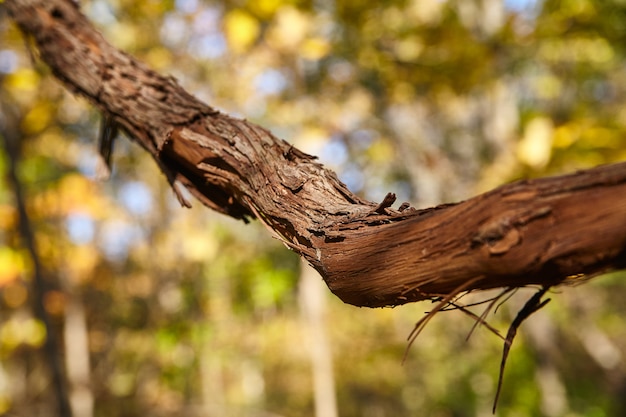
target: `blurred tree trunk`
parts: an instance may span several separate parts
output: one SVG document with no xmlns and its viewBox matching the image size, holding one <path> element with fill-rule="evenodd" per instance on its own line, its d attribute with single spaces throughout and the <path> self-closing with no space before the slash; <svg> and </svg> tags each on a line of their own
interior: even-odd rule
<svg viewBox="0 0 626 417">
<path fill-rule="evenodd" d="M 325 318 L 326 305 L 325 300 L 326 293 L 318 276 L 306 263 L 302 262 L 300 271 L 299 296 L 299 301 L 303 322 L 304 339 L 309 352 L 313 376 L 313 387 L 315 410 L 315 417 L 335 417 L 339 415 L 338 411 L 333 370 L 333 363 L 331 347 L 326 333 Z"/>
<path fill-rule="evenodd" d="M 225 115 L 187 93 L 172 77 L 164 77 L 107 43 L 70 0 L 6 0 L 7 11 L 25 33 L 34 39 L 41 57 L 68 88 L 92 101 L 110 121 L 150 153 L 174 188 L 182 204 L 189 205 L 176 188 L 180 183 L 206 206 L 237 219 L 258 218 L 284 244 L 300 254 L 320 273 L 331 290 L 346 303 L 362 306 L 379 307 L 453 295 L 465 291 L 536 284 L 554 286 L 581 274 L 591 275 L 626 267 L 626 163 L 602 167 L 570 175 L 510 184 L 463 202 L 418 211 L 405 203 L 393 210 L 394 194 L 389 194 L 382 203 L 367 202 L 349 191 L 332 173 L 306 154 L 257 125 Z"/>
<path fill-rule="evenodd" d="M 51 390 L 55 397 L 57 404 L 56 414 L 60 417 L 73 417 L 66 377 L 63 372 L 62 357 L 58 341 L 58 331 L 45 306 L 45 299 L 50 290 L 49 271 L 45 270 L 40 254 L 31 220 L 28 214 L 26 192 L 19 174 L 19 165 L 22 158 L 22 146 L 19 125 L 24 120 L 22 116 L 18 114 L 15 108 L 5 103 L 4 97 L 0 96 L 0 138 L 8 159 L 6 166 L 7 181 L 13 193 L 14 204 L 16 205 L 18 217 L 18 228 L 24 250 L 28 253 L 32 269 L 31 288 L 32 308 L 33 314 L 45 328 L 45 340 L 41 349 L 44 361 L 49 368 Z"/>
<path fill-rule="evenodd" d="M 69 398 L 73 416 L 76 417 L 93 417 L 94 413 L 93 407 L 94 403 L 93 393 L 90 387 L 91 374 L 90 374 L 89 347 L 87 321 L 83 302 L 76 293 L 78 291 L 70 291 L 67 305 L 64 312 L 65 316 L 64 339 L 65 352 L 66 372 L 70 388 Z"/>
</svg>

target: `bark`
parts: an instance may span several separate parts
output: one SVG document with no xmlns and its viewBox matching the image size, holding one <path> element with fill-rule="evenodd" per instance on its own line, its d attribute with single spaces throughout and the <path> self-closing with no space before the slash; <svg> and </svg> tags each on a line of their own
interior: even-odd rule
<svg viewBox="0 0 626 417">
<path fill-rule="evenodd" d="M 367 202 L 349 191 L 332 173 L 306 154 L 253 123 L 223 114 L 192 96 L 179 86 L 175 79 L 159 75 L 132 57 L 110 46 L 70 0 L 6 0 L 6 8 L 25 34 L 33 38 L 41 57 L 68 88 L 88 99 L 153 156 L 172 185 L 182 184 L 206 206 L 237 219 L 259 218 L 277 238 L 306 259 L 321 275 L 330 289 L 346 303 L 369 307 L 392 306 L 466 291 L 537 284 L 550 287 L 570 280 L 573 276 L 590 275 L 626 267 L 626 163 L 605 166 L 564 176 L 513 183 L 460 203 L 419 210 L 404 204 L 393 210 L 394 194 L 389 194 L 382 203 Z"/>
</svg>

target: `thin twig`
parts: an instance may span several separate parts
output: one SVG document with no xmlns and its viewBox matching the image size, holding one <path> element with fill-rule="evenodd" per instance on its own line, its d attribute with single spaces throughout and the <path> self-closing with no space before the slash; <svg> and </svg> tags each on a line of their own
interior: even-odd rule
<svg viewBox="0 0 626 417">
<path fill-rule="evenodd" d="M 468 341 L 471 336 L 479 323 L 487 325 L 486 317 L 489 313 L 498 300 L 505 295 L 514 291 L 514 289 L 509 287 L 505 289 L 497 296 L 492 299 L 487 307 L 483 312 L 479 318 L 474 324 L 472 328 L 468 334 L 467 339 Z M 497 331 L 497 335 L 504 340 L 504 338 Z M 505 298 L 508 299 L 509 297 Z"/>
<path fill-rule="evenodd" d="M 464 283 L 460 286 L 451 291 L 451 292 L 440 300 L 433 310 L 429 311 L 426 315 L 416 323 L 413 329 L 407 338 L 408 342 L 403 358 L 403 363 L 406 359 L 410 348 L 416 339 L 429 321 L 443 308 L 447 305 L 458 295 L 477 281 L 481 279 L 481 277 L 477 277 Z"/>
<path fill-rule="evenodd" d="M 500 367 L 498 383 L 492 411 L 495 414 L 496 409 L 503 381 L 503 376 L 506 363 L 511 346 L 517 332 L 517 330 L 524 320 L 543 307 L 551 300 L 548 299 L 541 301 L 542 296 L 548 291 L 549 287 L 543 287 L 526 302 L 513 321 L 510 326 L 507 334 L 503 349 L 502 358 Z"/>
<path fill-rule="evenodd" d="M 467 336 L 465 341 L 468 341 L 478 324 L 484 325 L 485 327 L 498 337 L 504 341 L 505 339 L 500 333 L 500 332 L 488 323 L 484 318 L 485 312 L 479 316 L 470 310 L 466 308 L 466 306 L 454 304 L 456 308 L 454 309 L 459 310 L 472 318 L 475 322 Z"/>
</svg>

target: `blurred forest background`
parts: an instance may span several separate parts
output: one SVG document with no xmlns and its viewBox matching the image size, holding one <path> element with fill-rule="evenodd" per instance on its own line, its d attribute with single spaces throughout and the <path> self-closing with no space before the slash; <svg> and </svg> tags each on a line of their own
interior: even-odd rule
<svg viewBox="0 0 626 417">
<path fill-rule="evenodd" d="M 431 305 L 425 302 L 394 309 L 360 309 L 340 303 L 294 254 L 274 240 L 258 223 L 246 225 L 216 214 L 195 203 L 191 210 L 181 209 L 163 176 L 147 154 L 123 137 L 115 143 L 113 176 L 106 182 L 95 181 L 99 114 L 94 108 L 66 91 L 44 64 L 32 60 L 27 44 L 0 6 L 0 122 L 3 136 L 20 136 L 22 154 L 17 171 L 46 276 L 44 304 L 58 338 L 61 360 L 75 417 L 114 416 L 331 416 L 490 416 L 503 341 L 481 328 L 465 341 L 474 321 L 460 312 L 443 312 L 432 321 L 401 364 L 408 334 Z M 80 0 L 81 7 L 109 41 L 177 80 L 189 91 L 218 109 L 255 121 L 305 151 L 319 156 L 353 191 L 378 202 L 390 191 L 419 208 L 463 199 L 515 179 L 556 174 L 626 159 L 626 0 L 389 0 L 377 3 L 360 0 Z M 497 416 L 597 417 L 626 415 L 626 279 L 618 273 L 552 292 L 553 301 L 522 326 L 510 357 Z M 14 189 L 8 180 L 9 156 L 0 149 L 0 414 L 15 416 L 53 416 L 56 409 L 49 362 L 43 352 L 46 329 L 33 312 L 33 263 L 20 234 Z M 487 319 L 503 333 L 531 291 L 521 291 Z M 490 297 L 484 294 L 466 298 L 469 303 Z"/>
</svg>

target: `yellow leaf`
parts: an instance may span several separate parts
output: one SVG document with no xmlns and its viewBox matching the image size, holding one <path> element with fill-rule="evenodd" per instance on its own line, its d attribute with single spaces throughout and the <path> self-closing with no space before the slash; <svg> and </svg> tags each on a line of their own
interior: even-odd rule
<svg viewBox="0 0 626 417">
<path fill-rule="evenodd" d="M 330 136 L 329 132 L 319 127 L 305 127 L 295 136 L 294 140 L 298 145 L 299 148 L 308 153 L 315 154 L 319 154 L 322 150 L 325 144 L 327 143 Z"/>
<path fill-rule="evenodd" d="M 106 29 L 107 31 L 108 37 L 115 46 L 122 49 L 128 50 L 136 47 L 141 33 L 138 32 L 138 27 L 128 23 L 117 23 Z"/>
<path fill-rule="evenodd" d="M 294 49 L 299 46 L 307 34 L 310 24 L 309 16 L 292 7 L 283 7 L 278 11 L 276 18 L 276 22 L 271 29 L 267 39 L 273 47 L 279 49 Z"/>
<path fill-rule="evenodd" d="M 272 16 L 277 10 L 281 6 L 282 0 L 251 0 L 247 5 L 259 16 L 265 18 Z"/>
<path fill-rule="evenodd" d="M 93 245 L 81 245 L 73 248 L 71 257 L 72 262 L 68 264 L 68 274 L 71 279 L 77 283 L 89 280 L 93 275 L 93 271 L 99 260 L 99 253 Z"/>
<path fill-rule="evenodd" d="M 424 49 L 424 45 L 418 37 L 414 36 L 401 40 L 397 41 L 394 45 L 394 51 L 399 60 L 406 62 L 411 62 L 416 60 L 420 55 Z"/>
<path fill-rule="evenodd" d="M 230 47 L 233 51 L 238 53 L 246 51 L 256 40 L 259 34 L 260 30 L 259 22 L 250 14 L 240 9 L 236 9 L 229 12 L 224 19 L 224 29 Z"/>
<path fill-rule="evenodd" d="M 53 194 L 49 195 L 46 201 L 37 203 L 43 204 L 40 210 L 50 211 L 49 207 L 57 207 L 57 214 L 66 215 L 70 213 L 81 212 L 90 216 L 96 219 L 104 218 L 113 214 L 115 209 L 109 203 L 99 192 L 100 188 L 94 186 L 93 181 L 80 174 L 72 173 L 64 176 L 59 182 L 58 188 Z"/>
<path fill-rule="evenodd" d="M 4 415 L 7 411 L 8 412 L 11 407 L 12 403 L 12 399 L 8 396 L 5 394 L 0 394 L 0 414 Z M 0 4 L 2 4 L 4 0 L 0 0 Z"/>
<path fill-rule="evenodd" d="M 524 136 L 517 146 L 517 155 L 519 160 L 534 168 L 542 168 L 550 161 L 554 127 L 550 119 L 543 117 L 537 117 L 529 122 L 525 130 Z"/>
<path fill-rule="evenodd" d="M 7 247 L 0 247 L 0 287 L 10 283 L 16 279 L 25 268 L 23 261 L 19 253 Z"/>
<path fill-rule="evenodd" d="M 384 163 L 394 158 L 395 152 L 393 145 L 390 141 L 381 139 L 376 141 L 368 148 L 367 153 L 368 157 L 374 162 Z"/>
<path fill-rule="evenodd" d="M 158 70 L 163 69 L 171 65 L 172 61 L 172 56 L 171 52 L 167 49 L 162 47 L 156 47 L 158 48 L 151 49 L 145 58 L 147 63 L 152 67 Z"/>
<path fill-rule="evenodd" d="M 320 38 L 312 38 L 305 41 L 300 51 L 302 57 L 312 60 L 317 60 L 322 58 L 328 54 L 330 50 L 330 46 L 328 42 L 324 39 Z"/>
<path fill-rule="evenodd" d="M 31 318 L 23 324 L 23 342 L 34 347 L 38 347 L 42 345 L 46 338 L 46 330 L 44 325 L 41 321 Z"/>
<path fill-rule="evenodd" d="M 16 210 L 14 206 L 9 204 L 0 204 L 0 230 L 12 228 L 16 223 L 17 218 L 17 214 Z"/>
<path fill-rule="evenodd" d="M 46 334 L 44 325 L 39 321 L 32 318 L 21 319 L 11 318 L 7 323 L 6 321 L 0 330 L 0 343 L 7 348 L 12 349 L 23 343 L 33 346 L 39 346 L 44 342 Z"/>
<path fill-rule="evenodd" d="M 567 148 L 579 138 L 579 130 L 577 126 L 568 123 L 568 124 L 561 126 L 555 130 L 553 144 L 554 148 Z"/>
<path fill-rule="evenodd" d="M 205 233 L 198 233 L 197 228 L 195 233 L 191 231 L 187 233 L 182 242 L 184 256 L 188 259 L 194 261 L 206 261 L 212 259 L 217 253 L 219 248 L 218 243 L 212 236 Z"/>
<path fill-rule="evenodd" d="M 39 133 L 47 127 L 52 117 L 53 107 L 47 102 L 39 102 L 34 105 L 21 122 L 21 128 L 24 133 L 31 134 Z"/>
<path fill-rule="evenodd" d="M 3 288 L 2 295 L 3 300 L 7 306 L 14 309 L 19 307 L 24 304 L 27 300 L 28 292 L 24 284 L 18 281 L 10 283 Z"/>
<path fill-rule="evenodd" d="M 36 72 L 31 69 L 27 68 L 21 68 L 6 77 L 5 84 L 8 88 L 16 90 L 25 91 L 32 91 L 36 90 L 39 86 L 39 76 Z"/>
</svg>

